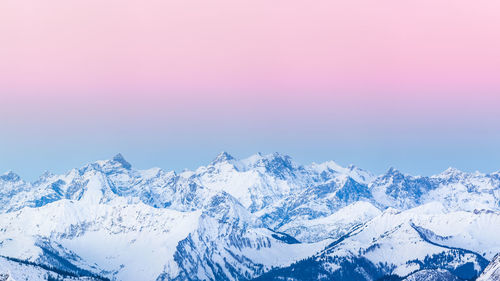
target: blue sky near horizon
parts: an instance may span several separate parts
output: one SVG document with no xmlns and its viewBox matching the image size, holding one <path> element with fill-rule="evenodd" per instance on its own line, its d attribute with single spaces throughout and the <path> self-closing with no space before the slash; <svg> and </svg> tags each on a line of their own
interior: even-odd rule
<svg viewBox="0 0 500 281">
<path fill-rule="evenodd" d="M 234 136 L 221 134 L 203 135 L 184 134 L 159 136 L 157 132 L 150 132 L 149 136 L 143 132 L 140 139 L 119 134 L 98 132 L 84 136 L 59 136 L 55 138 L 49 136 L 20 140 L 11 134 L 0 141 L 0 171 L 4 172 L 12 170 L 28 180 L 34 180 L 46 170 L 56 173 L 64 173 L 72 168 L 76 168 L 97 160 L 110 159 L 117 153 L 122 153 L 135 168 L 142 169 L 158 167 L 168 170 L 194 169 L 213 160 L 219 152 L 226 151 L 237 158 L 244 158 L 258 152 L 267 153 L 277 152 L 289 155 L 300 164 L 332 160 L 343 166 L 352 164 L 378 174 L 385 172 L 390 167 L 394 167 L 406 173 L 417 175 L 430 175 L 439 173 L 450 166 L 466 171 L 494 172 L 500 170 L 500 152 L 496 148 L 495 137 L 489 142 L 485 133 L 466 138 L 439 136 L 423 136 L 383 135 L 376 138 L 369 135 L 356 137 L 350 136 L 330 136 L 309 131 L 307 136 L 300 127 L 274 134 L 260 135 L 258 131 L 250 132 L 246 135 Z"/>
</svg>

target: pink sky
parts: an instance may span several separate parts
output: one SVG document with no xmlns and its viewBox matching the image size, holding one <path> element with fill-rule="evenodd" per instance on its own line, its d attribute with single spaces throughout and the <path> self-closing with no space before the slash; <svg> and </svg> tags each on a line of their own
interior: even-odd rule
<svg viewBox="0 0 500 281">
<path fill-rule="evenodd" d="M 500 16 L 500 0 L 426 0 L 410 1 L 392 0 L 306 1 L 290 0 L 216 1 L 194 0 L 81 0 L 1 0 L 0 8 L 0 117 L 14 133 L 55 124 L 51 130 L 68 133 L 101 132 L 115 126 L 140 128 L 146 123 L 161 124 L 163 129 L 186 127 L 210 131 L 210 124 L 225 123 L 224 130 L 231 131 L 233 125 L 266 130 L 271 137 L 276 128 L 299 126 L 308 131 L 312 125 L 331 131 L 349 128 L 377 130 L 384 127 L 391 127 L 382 133 L 400 133 L 398 128 L 405 124 L 417 129 L 428 128 L 438 129 L 465 126 L 489 130 L 500 121 Z"/>
<path fill-rule="evenodd" d="M 178 93 L 202 96 L 204 91 L 227 92 L 232 95 L 239 91 L 266 94 L 270 92 L 285 95 L 291 91 L 303 91 L 343 98 L 348 93 L 371 93 L 386 98 L 395 95 L 421 93 L 426 99 L 442 92 L 437 98 L 445 99 L 452 95 L 468 95 L 466 88 L 490 94 L 499 90 L 500 58 L 498 51 L 500 47 L 500 1 L 490 0 L 353 1 L 198 1 L 104 1 L 98 0 L 76 1 L 57 0 L 35 1 L 4 0 L 0 5 L 0 33 L 2 40 L 0 52 L 0 81 L 3 89 L 33 95 L 77 95 L 113 96 L 127 94 L 163 95 L 180 98 Z"/>
</svg>

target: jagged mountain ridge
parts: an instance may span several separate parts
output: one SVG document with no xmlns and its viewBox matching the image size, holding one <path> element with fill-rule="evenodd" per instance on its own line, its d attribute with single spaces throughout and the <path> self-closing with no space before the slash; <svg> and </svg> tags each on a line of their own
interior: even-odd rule
<svg viewBox="0 0 500 281">
<path fill-rule="evenodd" d="M 28 183 L 12 172 L 0 177 L 0 223 L 0 254 L 48 265 L 55 260 L 47 255 L 47 250 L 71 265 L 117 280 L 162 280 L 245 280 L 260 277 L 274 267 L 287 267 L 298 261 L 318 254 L 329 244 L 355 229 L 363 229 L 395 207 L 405 214 L 404 227 L 423 245 L 441 242 L 443 247 L 461 247 L 468 244 L 469 250 L 482 259 L 491 259 L 500 246 L 494 238 L 476 233 L 474 229 L 465 227 L 473 217 L 477 227 L 497 232 L 500 191 L 500 177 L 497 172 L 489 175 L 466 173 L 451 169 L 432 177 L 413 177 L 392 169 L 378 177 L 356 167 L 343 168 L 333 162 L 303 166 L 297 164 L 288 156 L 275 153 L 268 155 L 257 154 L 239 161 L 227 153 L 221 153 L 209 165 L 180 173 L 165 171 L 161 169 L 135 170 L 121 154 L 107 161 L 98 161 L 62 175 L 44 174 L 36 182 Z M 395 270 L 403 265 L 394 259 L 387 259 L 387 267 L 369 266 L 371 260 L 358 253 L 370 246 L 367 240 L 365 244 L 351 250 L 349 257 L 381 274 L 409 273 Z M 440 217 L 439 221 L 459 230 L 452 232 L 428 222 L 438 220 L 430 216 L 416 225 L 415 220 L 421 220 L 418 212 L 425 212 Z M 425 239 L 418 238 L 414 225 L 434 234 Z M 432 253 L 428 251 L 415 258 L 422 263 Z M 476 274 L 486 265 L 482 262 L 475 262 Z M 387 244 L 396 243 L 403 238 L 394 235 Z M 395 225 L 387 225 L 385 231 L 394 231 Z M 464 260 L 456 259 L 456 265 L 467 264 Z M 359 243 L 356 237 L 351 244 Z M 106 248 L 100 240 L 106 241 Z M 142 262 L 135 261 L 141 256 Z"/>
</svg>

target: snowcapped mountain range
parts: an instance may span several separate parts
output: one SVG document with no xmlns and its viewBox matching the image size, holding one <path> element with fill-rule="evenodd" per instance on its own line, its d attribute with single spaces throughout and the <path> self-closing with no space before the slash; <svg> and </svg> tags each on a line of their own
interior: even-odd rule
<svg viewBox="0 0 500 281">
<path fill-rule="evenodd" d="M 451 168 L 438 175 L 427 177 L 406 175 L 393 168 L 378 176 L 354 166 L 342 167 L 332 162 L 304 166 L 296 163 L 288 156 L 276 153 L 267 155 L 258 154 L 239 160 L 223 151 L 211 163 L 195 170 L 178 173 L 161 169 L 137 170 L 119 154 L 110 160 L 98 161 L 60 175 L 45 173 L 35 182 L 27 182 L 11 171 L 0 176 L 0 280 L 121 280 L 125 281 L 172 280 L 473 280 L 488 270 L 498 275 L 498 257 L 488 266 L 500 249 L 500 174 L 465 173 Z"/>
</svg>

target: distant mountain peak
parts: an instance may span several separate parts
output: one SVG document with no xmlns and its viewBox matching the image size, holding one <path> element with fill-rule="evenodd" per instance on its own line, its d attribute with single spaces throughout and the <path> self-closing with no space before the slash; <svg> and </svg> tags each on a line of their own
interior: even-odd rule
<svg viewBox="0 0 500 281">
<path fill-rule="evenodd" d="M 277 152 L 275 152 L 269 155 L 273 158 L 275 158 L 290 159 L 290 161 L 292 157 L 286 154 L 281 153 Z"/>
<path fill-rule="evenodd" d="M 0 180 L 14 182 L 19 181 L 21 179 L 20 176 L 12 171 L 9 171 L 0 176 Z"/>
<path fill-rule="evenodd" d="M 121 164 L 123 168 L 127 169 L 131 169 L 132 165 L 128 162 L 125 160 L 124 156 L 120 153 L 119 153 L 113 157 L 112 160 L 113 161 Z"/>
<path fill-rule="evenodd" d="M 47 170 L 41 175 L 41 177 L 45 177 L 46 178 L 54 176 L 55 174 Z"/>
<path fill-rule="evenodd" d="M 386 175 L 388 175 L 389 176 L 402 174 L 401 171 L 400 171 L 397 169 L 393 167 L 390 167 L 386 173 Z"/>
<path fill-rule="evenodd" d="M 453 175 L 460 174 L 464 173 L 460 170 L 453 167 L 450 167 L 448 168 L 440 174 L 445 175 Z"/>
<path fill-rule="evenodd" d="M 260 152 L 251 157 L 252 158 L 256 159 L 256 163 L 264 164 L 278 161 L 279 162 L 287 162 L 291 164 L 292 164 L 292 157 L 286 154 L 278 153 L 280 152 L 275 152 L 268 154 L 264 154 Z"/>
<path fill-rule="evenodd" d="M 222 151 L 222 152 L 218 154 L 214 160 L 213 159 L 212 164 L 227 162 L 235 159 L 235 158 L 225 151 Z"/>
<path fill-rule="evenodd" d="M 55 174 L 47 170 L 42 174 L 41 174 L 35 182 L 35 184 L 38 184 L 43 182 L 55 176 Z"/>
</svg>

